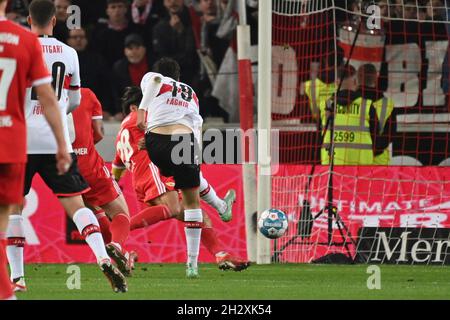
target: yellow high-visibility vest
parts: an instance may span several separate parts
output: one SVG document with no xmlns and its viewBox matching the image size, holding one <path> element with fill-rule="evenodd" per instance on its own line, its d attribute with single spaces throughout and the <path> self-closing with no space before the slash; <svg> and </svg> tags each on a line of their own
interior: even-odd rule
<svg viewBox="0 0 450 320">
<path fill-rule="evenodd" d="M 334 82 L 329 84 L 323 82 L 317 78 L 316 79 L 305 82 L 304 86 L 305 90 L 305 94 L 308 96 L 310 104 L 311 111 L 314 117 L 315 117 L 324 112 L 324 110 L 320 110 L 321 102 L 327 100 L 333 96 L 335 92 L 336 87 Z"/>
<path fill-rule="evenodd" d="M 373 103 L 376 110 L 377 116 L 379 121 L 380 133 L 382 133 L 385 127 L 386 123 L 388 119 L 391 115 L 393 111 L 394 107 L 394 102 L 390 99 L 385 97 L 378 100 Z M 383 152 L 383 153 L 379 155 L 374 157 L 374 165 L 389 165 L 390 161 L 390 153 L 387 147 Z"/>
<path fill-rule="evenodd" d="M 348 106 L 338 105 L 336 106 L 334 118 L 334 164 L 339 165 L 373 165 L 373 156 L 372 141 L 370 129 L 370 109 L 372 102 L 370 99 L 364 99 L 360 97 L 351 102 Z M 330 159 L 329 153 L 330 143 L 330 128 L 328 128 L 323 143 L 321 151 L 321 163 L 328 166 Z M 322 122 L 322 126 L 326 126 L 326 118 L 325 111 L 321 117 Z M 324 106 L 333 104 L 332 100 L 327 100 Z"/>
</svg>

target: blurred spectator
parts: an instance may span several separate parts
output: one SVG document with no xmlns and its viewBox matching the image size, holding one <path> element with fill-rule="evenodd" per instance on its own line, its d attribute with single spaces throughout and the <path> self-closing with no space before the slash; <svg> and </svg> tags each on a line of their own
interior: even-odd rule
<svg viewBox="0 0 450 320">
<path fill-rule="evenodd" d="M 109 118 L 113 115 L 117 113 L 112 96 L 112 87 L 110 83 L 110 79 L 109 72 L 105 65 L 104 60 L 99 54 L 88 49 L 88 40 L 86 35 L 86 31 L 82 28 L 78 29 L 69 30 L 69 35 L 67 41 L 68 45 L 75 49 L 78 54 L 80 65 L 80 74 L 82 81 L 82 86 L 91 89 L 97 96 L 101 102 L 105 112 L 105 119 Z"/>
<path fill-rule="evenodd" d="M 220 0 L 220 4 L 219 8 L 221 13 L 220 16 L 220 24 L 219 29 L 217 32 L 217 37 L 224 39 L 231 40 L 235 37 L 236 33 L 236 29 L 239 22 L 239 17 L 238 13 L 234 10 L 236 1 L 234 0 Z"/>
<path fill-rule="evenodd" d="M 217 36 L 217 33 L 220 21 L 217 15 L 217 11 L 218 9 L 215 0 L 199 0 L 199 6 L 201 13 L 201 23 L 200 44 L 200 50 L 205 54 L 209 55 L 215 63 L 218 68 L 222 61 L 226 51 L 228 49 L 230 42 L 227 40 L 222 39 Z"/>
<path fill-rule="evenodd" d="M 392 6 L 394 10 L 395 18 L 403 18 L 404 15 L 403 10 L 403 0 L 392 0 L 394 1 L 394 5 Z"/>
<path fill-rule="evenodd" d="M 396 1 L 398 0 L 379 0 L 376 4 L 379 6 L 381 11 L 380 14 L 383 20 L 388 21 L 390 20 L 388 18 L 396 18 L 396 12 L 397 10 L 396 5 Z M 383 18 L 387 18 L 387 19 L 383 19 Z"/>
<path fill-rule="evenodd" d="M 165 13 L 165 10 L 163 4 L 163 0 L 133 0 L 131 7 L 131 15 L 134 23 L 139 25 L 148 26 L 154 26 Z"/>
<path fill-rule="evenodd" d="M 131 17 L 134 23 L 143 27 L 145 31 L 144 36 L 145 45 L 150 53 L 152 50 L 152 32 L 155 25 L 160 21 L 162 17 L 166 15 L 166 10 L 163 4 L 163 0 L 133 0 L 131 7 Z"/>
<path fill-rule="evenodd" d="M 153 49 L 157 59 L 164 56 L 170 57 L 176 60 L 181 65 L 181 81 L 188 83 L 194 87 L 198 76 L 199 65 L 192 23 L 188 8 L 184 5 L 183 0 L 164 0 L 164 5 L 167 11 L 168 15 L 161 20 L 153 29 Z"/>
<path fill-rule="evenodd" d="M 6 10 L 7 14 L 6 15 L 7 19 L 14 21 L 24 26 L 28 26 L 27 20 L 28 12 L 28 7 L 31 0 L 10 0 L 8 3 L 7 9 Z"/>
<path fill-rule="evenodd" d="M 56 9 L 56 19 L 57 21 L 55 27 L 54 26 L 53 36 L 60 41 L 65 42 L 66 42 L 69 34 L 67 26 L 67 20 L 69 15 L 67 11 L 70 5 L 71 6 L 73 1 L 69 0 L 54 0 L 54 2 Z"/>
<path fill-rule="evenodd" d="M 120 98 L 125 88 L 131 86 L 135 86 L 140 87 L 141 80 L 146 73 L 149 72 L 152 64 L 149 58 L 149 55 L 145 46 L 143 38 L 137 34 L 129 34 L 126 38 L 124 43 L 125 47 L 124 51 L 125 57 L 115 63 L 113 68 L 114 80 L 114 89 L 117 106 L 120 104 Z M 119 118 L 117 114 L 115 118 Z"/>
<path fill-rule="evenodd" d="M 390 9 L 388 4 L 387 1 L 388 0 L 381 0 L 376 4 L 379 6 L 380 10 L 380 16 L 383 17 L 389 17 L 389 13 Z"/>
<path fill-rule="evenodd" d="M 396 18 L 411 19 L 415 20 L 418 19 L 418 8 L 417 1 L 415 0 L 395 0 L 395 2 L 394 9 Z"/>
<path fill-rule="evenodd" d="M 142 33 L 142 29 L 138 26 L 128 20 L 127 16 L 128 8 L 128 0 L 107 0 L 107 4 L 106 13 L 108 17 L 107 23 L 98 23 L 94 30 L 93 41 L 94 47 L 105 59 L 108 67 L 112 67 L 114 63 L 124 57 L 124 41 L 126 36 L 132 33 Z"/>
<path fill-rule="evenodd" d="M 239 98 L 237 56 L 236 33 L 236 28 L 240 18 L 235 10 L 236 0 L 220 0 L 220 24 L 216 35 L 220 38 L 229 41 L 229 47 L 227 50 L 219 69 L 218 75 L 213 88 L 212 95 L 219 100 L 220 107 L 226 111 L 228 115 L 228 121 L 233 122 L 239 122 Z"/>
<path fill-rule="evenodd" d="M 418 8 L 416 0 L 403 0 L 404 6 L 404 19 L 410 19 L 417 20 L 418 18 Z"/>
<path fill-rule="evenodd" d="M 427 4 L 427 13 L 428 19 L 435 21 L 446 21 L 446 15 L 445 8 L 444 4 L 442 0 L 429 0 Z"/>
<path fill-rule="evenodd" d="M 217 14 L 218 9 L 216 0 L 199 0 L 194 3 L 198 5 L 200 22 L 198 30 L 194 30 L 199 41 L 199 46 L 198 50 L 201 63 L 199 85 L 200 100 L 209 107 L 200 110 L 203 117 L 220 117 L 225 120 L 228 114 L 220 108 L 218 100 L 211 95 L 216 76 L 226 52 L 229 47 L 230 41 L 219 38 L 216 34 L 219 27 L 220 20 Z"/>
<path fill-rule="evenodd" d="M 418 0 L 418 18 L 420 21 L 424 21 L 428 19 L 427 10 L 427 1 L 429 0 Z"/>
<path fill-rule="evenodd" d="M 73 4 L 79 6 L 81 10 L 82 14 L 81 21 L 82 19 L 82 25 L 86 28 L 94 25 L 101 19 L 106 18 L 105 10 L 106 6 L 107 0 L 72 0 Z"/>
</svg>

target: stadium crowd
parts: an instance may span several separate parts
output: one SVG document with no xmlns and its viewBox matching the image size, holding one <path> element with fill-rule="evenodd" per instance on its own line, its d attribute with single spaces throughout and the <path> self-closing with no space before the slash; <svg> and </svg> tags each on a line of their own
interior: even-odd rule
<svg viewBox="0 0 450 320">
<path fill-rule="evenodd" d="M 236 29 L 239 19 L 236 9 L 236 0 L 54 0 L 57 10 L 57 23 L 53 36 L 74 48 L 78 53 L 80 62 L 82 85 L 94 91 L 103 106 L 105 120 L 119 120 L 123 119 L 119 98 L 127 86 L 139 84 L 142 77 L 161 56 L 173 57 L 182 67 L 181 80 L 190 84 L 198 94 L 202 105 L 201 112 L 204 118 L 221 118 L 226 122 L 238 122 L 237 90 L 222 85 L 237 80 L 236 59 Z M 440 21 L 447 21 L 450 14 L 445 8 L 450 8 L 450 0 L 378 0 L 373 2 L 381 7 L 381 17 Z M 28 27 L 27 21 L 28 7 L 32 0 L 10 0 L 7 12 L 8 18 Z M 257 44 L 257 0 L 247 0 L 247 19 L 252 31 L 252 44 Z M 345 19 L 358 18 L 370 1 L 361 0 L 336 1 L 336 5 L 359 14 L 349 15 Z M 81 28 L 68 29 L 67 20 L 72 18 L 68 7 L 76 4 L 81 10 Z M 224 100 L 224 90 L 230 95 L 237 96 L 232 99 L 228 97 Z M 225 80 L 216 81 L 219 74 L 226 76 Z M 222 64 L 232 65 L 221 69 Z"/>
<path fill-rule="evenodd" d="M 75 49 L 79 56 L 81 72 L 82 86 L 92 89 L 101 102 L 103 107 L 105 120 L 123 120 L 120 104 L 120 97 L 127 86 L 139 84 L 143 76 L 161 56 L 173 57 L 182 67 L 180 79 L 192 85 L 202 102 L 202 117 L 217 117 L 227 121 L 229 116 L 220 106 L 219 100 L 212 95 L 215 77 L 221 65 L 227 50 L 236 50 L 235 30 L 238 23 L 238 15 L 235 11 L 235 0 L 54 0 L 57 11 L 57 22 L 54 32 L 55 38 L 66 43 Z M 28 7 L 32 0 L 11 0 L 8 5 L 7 14 L 8 18 L 28 27 L 27 21 Z M 79 6 L 81 15 L 81 28 L 68 28 L 67 23 L 77 12 L 69 10 L 71 5 Z M 256 27 L 255 3 L 249 10 L 249 21 Z"/>
</svg>

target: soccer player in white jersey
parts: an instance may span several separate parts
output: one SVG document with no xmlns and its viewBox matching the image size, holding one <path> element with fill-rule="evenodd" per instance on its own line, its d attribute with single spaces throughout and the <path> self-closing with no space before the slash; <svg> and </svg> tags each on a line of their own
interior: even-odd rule
<svg viewBox="0 0 450 320">
<path fill-rule="evenodd" d="M 80 104 L 80 81 L 78 57 L 76 51 L 68 46 L 52 37 L 53 29 L 56 22 L 54 3 L 49 0 L 35 0 L 30 4 L 28 21 L 31 26 L 32 32 L 39 35 L 45 61 L 52 74 L 53 84 L 58 101 L 63 122 L 66 142 L 68 151 L 72 154 L 73 163 L 68 172 L 62 175 L 57 174 L 55 162 L 56 146 L 55 139 L 51 133 L 49 125 L 45 122 L 40 105 L 34 91 L 29 87 L 26 96 L 26 114 L 28 137 L 28 162 L 26 167 L 24 195 L 29 193 L 34 175 L 38 172 L 44 181 L 57 197 L 67 213 L 72 219 L 96 257 L 100 268 L 107 278 L 115 292 L 127 292 L 127 284 L 124 276 L 112 263 L 106 251 L 105 246 L 96 217 L 91 210 L 85 207 L 81 195 L 89 191 L 89 187 L 78 171 L 76 157 L 71 146 L 67 123 L 67 114 Z M 11 276 L 16 285 L 16 290 L 25 291 L 23 260 L 24 232 L 20 212 L 22 208 L 18 207 L 15 215 L 11 216 L 7 233 L 7 237 L 11 240 L 7 248 L 8 258 L 11 269 Z"/>
<path fill-rule="evenodd" d="M 137 127 L 146 131 L 146 148 L 152 162 L 157 166 L 163 176 L 173 177 L 175 182 L 175 188 L 181 190 L 184 212 L 185 230 L 187 245 L 187 253 L 188 257 L 186 274 L 188 278 L 198 278 L 198 258 L 203 218 L 200 203 L 199 189 L 200 183 L 199 144 L 198 134 L 201 129 L 203 120 L 199 113 L 199 105 L 197 96 L 191 87 L 186 84 L 179 82 L 180 68 L 175 60 L 168 58 L 161 58 L 154 66 L 154 72 L 148 73 L 142 79 L 141 86 L 143 93 L 143 98 L 139 107 L 137 118 Z"/>
</svg>

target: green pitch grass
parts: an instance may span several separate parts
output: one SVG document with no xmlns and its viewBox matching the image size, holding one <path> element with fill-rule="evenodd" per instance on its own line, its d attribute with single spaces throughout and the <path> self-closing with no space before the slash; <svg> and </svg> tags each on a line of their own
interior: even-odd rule
<svg viewBox="0 0 450 320">
<path fill-rule="evenodd" d="M 160 299 L 174 300 L 209 299 L 225 300 L 230 299 L 244 300 L 249 299 L 281 299 L 285 300 L 294 299 L 450 299 L 450 267 L 418 266 L 381 266 L 381 290 L 371 290 L 367 289 L 367 280 L 370 275 L 367 271 L 367 265 L 344 266 L 334 265 L 276 265 L 254 266 L 242 272 L 221 271 L 214 265 L 201 265 L 200 272 L 201 279 L 190 280 L 186 279 L 184 265 L 178 264 L 138 264 L 134 274 L 129 280 L 129 292 L 125 294 L 117 294 L 112 291 L 106 279 L 96 266 L 80 264 L 81 276 L 81 290 L 68 290 L 66 283 L 71 275 L 67 273 L 67 265 L 27 265 L 26 270 L 26 277 L 28 292 L 18 294 L 19 299 L 147 299 L 155 300 Z"/>
</svg>

